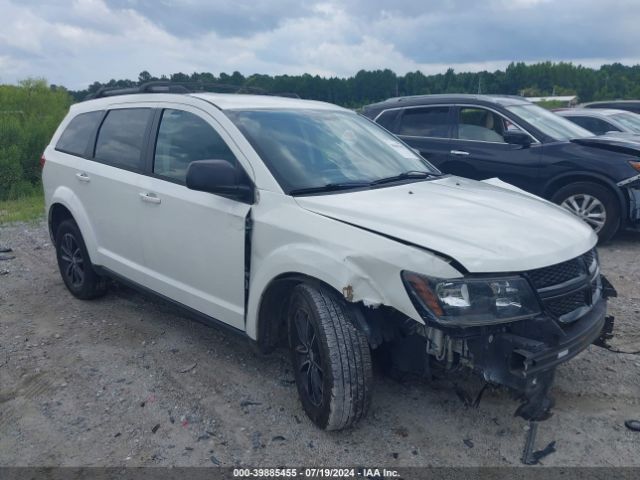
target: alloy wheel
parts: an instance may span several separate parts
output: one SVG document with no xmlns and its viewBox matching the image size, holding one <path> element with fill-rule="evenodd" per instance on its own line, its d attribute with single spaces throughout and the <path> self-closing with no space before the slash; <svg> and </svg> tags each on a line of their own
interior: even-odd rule
<svg viewBox="0 0 640 480">
<path fill-rule="evenodd" d="M 596 233 L 600 232 L 606 223 L 607 215 L 606 209 L 603 203 L 597 198 L 591 195 L 585 194 L 575 194 L 565 199 L 561 204 L 562 207 L 579 217 L 593 228 Z"/>
<path fill-rule="evenodd" d="M 302 384 L 307 395 L 312 404 L 317 407 L 321 405 L 323 396 L 323 371 L 321 365 L 321 358 L 318 340 L 314 327 L 310 319 L 309 312 L 301 308 L 295 313 L 294 320 L 297 339 L 296 338 L 295 352 L 297 361 L 296 366 L 302 380 Z"/>
<path fill-rule="evenodd" d="M 74 236 L 70 233 L 66 233 L 63 237 L 60 247 L 61 252 L 60 257 L 62 264 L 62 271 L 69 283 L 74 287 L 80 288 L 84 281 L 85 274 L 84 265 L 84 259 L 80 248 Z"/>
</svg>

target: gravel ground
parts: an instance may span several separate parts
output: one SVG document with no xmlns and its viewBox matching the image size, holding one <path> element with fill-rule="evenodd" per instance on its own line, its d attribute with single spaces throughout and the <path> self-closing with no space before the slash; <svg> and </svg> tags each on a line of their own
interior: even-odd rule
<svg viewBox="0 0 640 480">
<path fill-rule="evenodd" d="M 375 373 L 374 402 L 368 417 L 353 430 L 329 433 L 319 431 L 307 419 L 298 401 L 286 351 L 261 357 L 244 338 L 195 322 L 168 304 L 117 285 L 103 299 L 87 302 L 74 299 L 60 280 L 45 223 L 0 226 L 0 246 L 13 247 L 12 258 L 0 260 L 0 465 L 136 466 L 167 465 L 318 466 L 372 465 L 380 466 L 519 465 L 526 424 L 512 415 L 517 405 L 502 391 L 487 391 L 479 408 L 465 408 L 447 381 L 400 383 Z M 640 465 L 640 434 L 625 429 L 624 420 L 640 417 L 640 355 L 616 354 L 593 346 L 559 369 L 554 392 L 557 402 L 554 416 L 539 426 L 538 449 L 555 439 L 558 451 L 542 460 L 545 465 Z M 603 270 L 620 294 L 610 302 L 610 310 L 616 317 L 615 348 L 639 351 L 640 283 L 640 233 L 625 233 L 600 250 Z"/>
</svg>

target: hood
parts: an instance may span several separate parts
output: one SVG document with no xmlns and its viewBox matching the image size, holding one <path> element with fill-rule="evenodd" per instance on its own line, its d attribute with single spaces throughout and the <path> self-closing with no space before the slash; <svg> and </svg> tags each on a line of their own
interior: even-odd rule
<svg viewBox="0 0 640 480">
<path fill-rule="evenodd" d="M 619 134 L 611 133 L 605 135 L 573 139 L 570 142 L 586 146 L 633 155 L 640 155 L 640 135 L 626 134 L 623 135 Z"/>
<path fill-rule="evenodd" d="M 438 179 L 369 190 L 321 195 L 295 197 L 296 202 L 303 208 L 315 213 L 442 254 L 454 259 L 470 272 L 510 272 L 523 271 L 559 263 L 584 253 L 595 246 L 597 239 L 591 228 L 568 212 L 544 200 L 519 191 L 510 185 L 506 188 L 452 176 Z"/>
</svg>

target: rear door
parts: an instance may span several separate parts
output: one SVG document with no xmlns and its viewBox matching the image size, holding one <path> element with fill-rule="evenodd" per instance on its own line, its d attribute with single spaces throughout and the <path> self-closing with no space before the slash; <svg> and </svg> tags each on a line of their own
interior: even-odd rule
<svg viewBox="0 0 640 480">
<path fill-rule="evenodd" d="M 419 151 L 422 156 L 439 168 L 448 159 L 450 148 L 450 140 L 452 128 L 450 107 L 446 105 L 411 107 L 401 110 L 394 120 L 392 131 L 413 148 Z"/>
<path fill-rule="evenodd" d="M 496 111 L 480 106 L 462 106 L 454 107 L 454 131 L 448 159 L 441 169 L 445 172 L 473 179 L 480 180 L 496 177 L 506 182 L 528 190 L 536 181 L 540 164 L 541 147 L 532 137 L 533 144 L 529 147 L 507 144 L 502 136 L 506 131 L 523 130 L 510 120 Z"/>
<path fill-rule="evenodd" d="M 187 170 L 190 162 L 197 160 L 224 160 L 239 166 L 237 159 L 239 152 L 226 133 L 209 114 L 194 107 L 177 105 L 162 110 L 155 123 L 148 162 L 152 174 L 142 179 L 136 192 L 137 201 L 142 210 L 139 227 L 143 233 L 140 243 L 144 249 L 146 277 L 144 284 L 155 291 L 196 310 L 240 329 L 244 329 L 245 273 L 245 240 L 248 216 L 251 206 L 235 199 L 188 189 L 185 184 Z"/>
<path fill-rule="evenodd" d="M 140 282 L 143 260 L 143 252 L 139 226 L 140 214 L 138 195 L 139 185 L 145 169 L 143 156 L 154 111 L 150 108 L 135 108 L 124 107 L 110 109 L 105 115 L 98 130 L 95 144 L 90 146 L 89 160 L 76 165 L 74 172 L 76 187 L 74 191 L 80 199 L 86 211 L 96 237 L 97 257 L 94 262 L 134 281 Z"/>
</svg>

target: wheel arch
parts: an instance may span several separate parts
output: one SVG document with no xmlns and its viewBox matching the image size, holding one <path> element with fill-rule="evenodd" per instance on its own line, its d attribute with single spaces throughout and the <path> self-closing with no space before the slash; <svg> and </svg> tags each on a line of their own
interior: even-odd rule
<svg viewBox="0 0 640 480">
<path fill-rule="evenodd" d="M 620 219 L 624 222 L 628 215 L 628 201 L 621 189 L 617 187 L 615 183 L 605 176 L 594 173 L 568 173 L 556 177 L 549 181 L 545 186 L 543 190 L 543 194 L 544 198 L 550 199 L 559 189 L 571 184 L 581 182 L 591 182 L 603 186 L 612 192 L 618 200 L 618 204 L 620 208 Z"/>
<path fill-rule="evenodd" d="M 255 270 L 252 276 L 246 315 L 245 331 L 248 336 L 256 341 L 262 350 L 268 351 L 278 344 L 289 294 L 297 284 L 305 282 L 328 288 L 351 303 L 362 302 L 371 305 L 385 304 L 385 298 L 378 290 L 370 277 L 363 273 L 358 266 L 347 260 L 321 253 L 317 250 L 303 247 L 297 248 L 291 246 L 263 260 L 263 264 Z"/>
<path fill-rule="evenodd" d="M 269 282 L 263 291 L 258 305 L 256 323 L 257 343 L 262 352 L 269 352 L 282 343 L 286 334 L 286 315 L 292 291 L 297 284 L 304 283 L 319 285 L 337 292 L 335 288 L 320 279 L 298 272 L 286 272 L 278 275 Z"/>
<path fill-rule="evenodd" d="M 56 230 L 60 223 L 66 219 L 70 219 L 74 220 L 80 230 L 91 261 L 94 264 L 97 256 L 97 244 L 95 235 L 88 215 L 78 197 L 68 187 L 59 187 L 52 196 L 47 213 L 49 231 L 54 245 Z"/>
</svg>

